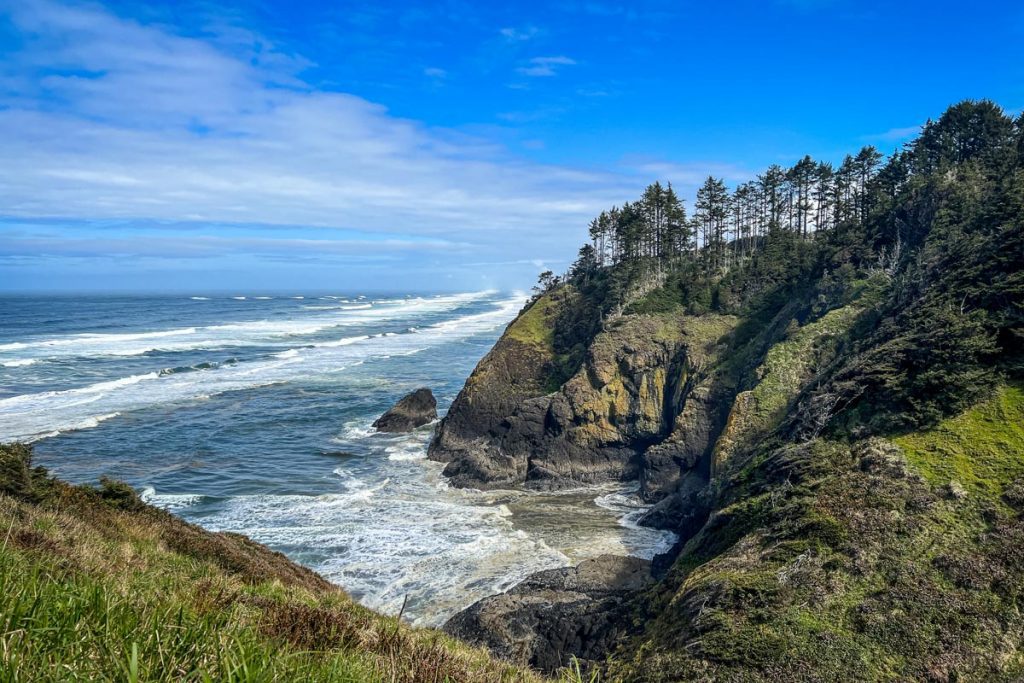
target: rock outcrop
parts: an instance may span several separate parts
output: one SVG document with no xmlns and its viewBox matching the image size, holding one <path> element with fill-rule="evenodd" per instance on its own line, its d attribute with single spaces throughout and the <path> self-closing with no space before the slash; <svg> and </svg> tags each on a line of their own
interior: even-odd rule
<svg viewBox="0 0 1024 683">
<path fill-rule="evenodd" d="M 503 658 L 549 672 L 569 664 L 572 656 L 585 661 L 600 660 L 631 628 L 628 613 L 629 599 L 653 583 L 649 562 L 635 558 L 607 555 L 582 562 L 579 566 L 537 572 L 505 593 L 485 598 L 452 617 L 444 627 L 445 631 L 471 644 L 485 646 Z"/>
<path fill-rule="evenodd" d="M 449 463 L 444 472 L 456 486 L 487 488 L 522 485 L 534 488 L 555 488 L 591 483 L 640 479 L 644 497 L 653 502 L 676 490 L 684 473 L 697 468 L 710 449 L 729 409 L 715 391 L 715 378 L 708 373 L 736 319 L 711 315 L 699 318 L 678 314 L 622 316 L 593 339 L 581 366 L 560 386 L 548 384 L 556 355 L 541 337 L 527 338 L 523 332 L 545 323 L 560 303 L 544 297 L 519 317 L 489 354 L 480 363 L 446 416 L 430 449 L 430 458 Z"/>
<path fill-rule="evenodd" d="M 411 431 L 416 428 L 429 423 L 437 419 L 436 400 L 429 388 L 419 388 L 403 397 L 390 409 L 374 422 L 372 426 L 380 432 L 398 433 Z"/>
</svg>

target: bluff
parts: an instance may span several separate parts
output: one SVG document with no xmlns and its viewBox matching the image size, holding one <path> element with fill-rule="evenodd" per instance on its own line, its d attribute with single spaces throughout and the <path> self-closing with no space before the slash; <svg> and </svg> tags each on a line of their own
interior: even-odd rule
<svg viewBox="0 0 1024 683">
<path fill-rule="evenodd" d="M 362 607 L 326 579 L 240 534 L 210 532 L 144 503 L 128 485 L 103 479 L 98 487 L 68 485 L 32 464 L 30 447 L 4 443 L 0 449 L 0 679 L 14 681 L 317 681 L 374 683 L 451 681 L 540 683 L 548 679 L 459 643 L 435 630 L 415 628 Z M 567 670 L 559 680 L 578 683 L 580 678 Z"/>
<path fill-rule="evenodd" d="M 549 333 L 558 315 L 579 300 L 570 285 L 537 298 L 521 313 L 487 356 L 478 365 L 441 424 L 429 451 L 430 458 L 448 463 L 444 473 L 457 485 L 481 488 L 522 485 L 538 488 L 641 479 L 645 496 L 655 501 L 674 489 L 685 473 L 706 478 L 706 468 L 698 467 L 711 448 L 711 437 L 726 417 L 714 400 L 715 388 L 708 372 L 722 349 L 722 340 L 735 324 L 735 317 L 711 315 L 697 318 L 676 313 L 623 316 L 594 335 L 580 364 L 560 386 L 551 384 L 555 372 L 564 369 Z"/>
<path fill-rule="evenodd" d="M 676 548 L 653 561 L 651 582 L 568 585 L 573 572 L 533 578 L 505 595 L 486 599 L 453 619 L 448 630 L 506 656 L 547 668 L 573 654 L 612 681 L 905 680 L 962 681 L 1018 680 L 1024 673 L 1024 621 L 1019 608 L 1024 584 L 1024 227 L 1024 119 L 1013 120 L 989 102 L 964 102 L 925 127 L 920 138 L 880 166 L 878 154 L 867 148 L 835 170 L 806 158 L 788 171 L 774 167 L 731 199 L 713 178 L 701 189 L 694 218 L 664 222 L 675 210 L 660 186 L 649 187 L 641 201 L 601 215 L 591 226 L 592 240 L 564 280 L 546 283 L 478 366 L 439 427 L 429 453 L 457 486 L 550 488 L 606 481 L 634 481 L 652 508 L 642 522 L 678 532 Z"/>
</svg>

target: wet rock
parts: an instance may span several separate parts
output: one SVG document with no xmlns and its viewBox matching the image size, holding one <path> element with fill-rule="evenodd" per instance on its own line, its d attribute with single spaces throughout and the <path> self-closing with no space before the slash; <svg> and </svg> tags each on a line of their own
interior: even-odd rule
<svg viewBox="0 0 1024 683">
<path fill-rule="evenodd" d="M 486 646 L 499 656 L 549 672 L 568 664 L 573 657 L 583 660 L 600 660 L 630 628 L 628 600 L 653 582 L 649 562 L 636 558 L 607 555 L 582 562 L 576 567 L 548 570 L 536 573 L 505 593 L 485 598 L 452 617 L 444 626 L 445 632 L 475 645 Z"/>
<path fill-rule="evenodd" d="M 638 521 L 639 525 L 653 528 L 670 530 L 678 534 L 684 540 L 695 534 L 706 521 L 711 504 L 705 495 L 708 484 L 707 478 L 691 470 L 681 480 L 678 490 L 661 500 L 648 510 Z"/>
<path fill-rule="evenodd" d="M 437 419 L 436 400 L 429 388 L 420 388 L 403 397 L 390 409 L 373 423 L 373 427 L 380 432 L 398 433 L 411 431 L 416 428 Z"/>
</svg>

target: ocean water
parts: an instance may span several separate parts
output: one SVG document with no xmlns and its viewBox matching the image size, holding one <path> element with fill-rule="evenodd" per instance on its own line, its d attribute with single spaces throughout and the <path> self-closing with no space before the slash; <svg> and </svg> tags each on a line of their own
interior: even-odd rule
<svg viewBox="0 0 1024 683">
<path fill-rule="evenodd" d="M 522 294 L 480 292 L 451 295 L 364 296 L 357 293 L 132 297 L 0 297 L 0 441 L 33 441 L 38 462 L 68 481 L 93 482 L 104 474 L 130 482 L 150 501 L 209 529 L 243 532 L 323 574 L 372 608 L 395 614 L 408 599 L 405 615 L 416 624 L 436 625 L 480 597 L 509 588 L 530 573 L 610 552 L 649 557 L 670 547 L 672 535 L 635 526 L 644 509 L 630 487 L 612 486 L 549 494 L 509 491 L 478 492 L 451 488 L 425 453 L 434 425 L 403 435 L 376 434 L 369 425 L 399 397 L 418 386 L 432 387 L 443 415 L 473 368 L 526 300 Z"/>
</svg>

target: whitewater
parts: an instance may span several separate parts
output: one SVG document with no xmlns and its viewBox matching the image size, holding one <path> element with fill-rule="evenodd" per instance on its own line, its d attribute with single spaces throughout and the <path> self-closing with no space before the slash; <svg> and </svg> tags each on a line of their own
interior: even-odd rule
<svg viewBox="0 0 1024 683">
<path fill-rule="evenodd" d="M 376 434 L 369 426 L 398 396 L 421 385 L 433 388 L 443 413 L 473 368 L 526 301 L 521 293 L 478 292 L 446 295 L 331 293 L 232 294 L 149 297 L 13 297 L 0 299 L 0 441 L 33 442 L 38 461 L 69 481 L 93 482 L 102 474 L 128 481 L 149 501 L 210 529 L 245 533 L 321 573 L 370 607 L 394 614 L 406 603 L 405 615 L 416 624 L 436 625 L 476 599 L 510 587 L 530 573 L 610 552 L 649 556 L 667 549 L 673 537 L 634 524 L 644 508 L 629 488 L 611 487 L 545 494 L 510 491 L 479 492 L 451 488 L 425 453 L 434 425 L 403 435 Z"/>
</svg>

